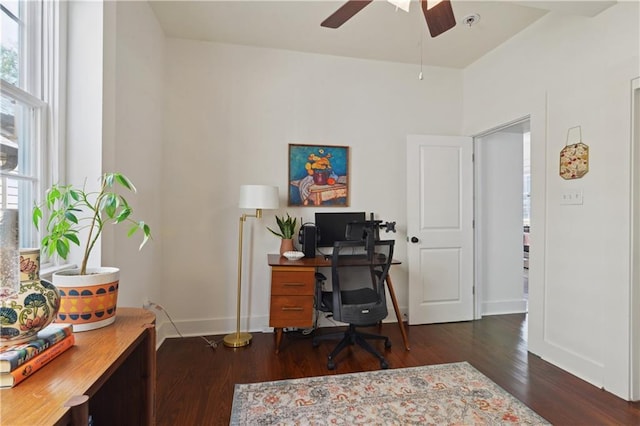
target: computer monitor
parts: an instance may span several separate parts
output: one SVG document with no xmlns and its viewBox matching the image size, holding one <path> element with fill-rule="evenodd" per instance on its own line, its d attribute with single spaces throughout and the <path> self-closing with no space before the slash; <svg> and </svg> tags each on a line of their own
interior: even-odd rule
<svg viewBox="0 0 640 426">
<path fill-rule="evenodd" d="M 365 212 L 315 212 L 315 223 L 319 237 L 317 243 L 317 247 L 333 247 L 335 241 L 358 240 L 362 237 L 356 232 L 352 232 L 353 235 L 346 236 L 348 223 L 358 223 L 363 224 L 365 221 Z"/>
</svg>

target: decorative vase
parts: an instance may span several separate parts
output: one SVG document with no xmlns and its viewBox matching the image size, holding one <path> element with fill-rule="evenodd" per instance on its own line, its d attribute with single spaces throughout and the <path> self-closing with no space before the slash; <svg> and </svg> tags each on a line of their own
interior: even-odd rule
<svg viewBox="0 0 640 426">
<path fill-rule="evenodd" d="M 51 323 L 55 318 L 60 305 L 60 295 L 57 289 L 48 281 L 39 279 L 40 249 L 21 249 L 19 258 L 14 261 L 20 266 L 19 270 L 21 282 L 19 292 L 4 296 L 0 298 L 0 345 L 12 345 L 24 343 L 37 338 L 37 333 Z"/>
<path fill-rule="evenodd" d="M 39 279 L 40 263 L 40 249 L 20 249 L 20 259 L 19 263 L 20 277 L 20 282 L 31 281 Z"/>
<path fill-rule="evenodd" d="M 57 322 L 72 324 L 75 332 L 89 331 L 110 325 L 115 321 L 118 290 L 119 284 L 119 268 L 102 267 L 100 268 L 89 268 L 86 275 L 79 275 L 79 269 L 64 270 L 53 274 L 53 282 L 60 292 L 61 296 L 60 308 L 57 317 Z"/>
<path fill-rule="evenodd" d="M 329 171 L 327 170 L 315 170 L 313 176 L 313 180 L 316 185 L 325 185 L 327 184 L 327 180 L 329 176 Z"/>
<path fill-rule="evenodd" d="M 286 252 L 289 251 L 295 251 L 294 246 L 293 239 L 281 239 L 280 254 L 281 255 Z"/>
<path fill-rule="evenodd" d="M 20 290 L 19 250 L 19 243 L 18 210 L 0 209 L 0 297 L 16 295 Z"/>
</svg>

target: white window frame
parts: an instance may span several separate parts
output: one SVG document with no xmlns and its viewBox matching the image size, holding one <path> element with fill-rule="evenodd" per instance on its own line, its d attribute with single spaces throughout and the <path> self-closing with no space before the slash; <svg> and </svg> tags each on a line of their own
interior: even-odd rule
<svg viewBox="0 0 640 426">
<path fill-rule="evenodd" d="M 25 42 L 20 53 L 20 88 L 2 80 L 0 86 L 2 95 L 15 100 L 33 109 L 33 126 L 30 130 L 38 142 L 34 154 L 36 162 L 34 196 L 32 200 L 19 200 L 19 209 L 27 209 L 28 214 L 21 214 L 22 222 L 29 218 L 27 222 L 19 225 L 33 227 L 32 232 L 36 232 L 30 219 L 33 202 L 41 203 L 45 190 L 64 175 L 64 151 L 65 119 L 66 61 L 66 41 L 67 7 L 66 2 L 39 0 L 26 0 L 23 4 L 25 13 L 24 18 L 26 30 L 23 35 Z M 40 269 L 44 271 L 56 265 L 58 259 L 48 259 L 43 252 Z M 11 179 L 33 181 L 34 179 L 3 172 L 2 175 Z M 39 243 L 42 237 L 42 228 L 34 239 Z"/>
</svg>

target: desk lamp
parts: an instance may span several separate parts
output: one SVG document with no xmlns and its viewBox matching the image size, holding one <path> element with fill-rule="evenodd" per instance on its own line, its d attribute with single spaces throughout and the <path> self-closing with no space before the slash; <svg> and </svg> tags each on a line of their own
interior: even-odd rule
<svg viewBox="0 0 640 426">
<path fill-rule="evenodd" d="M 252 338 L 251 333 L 240 333 L 240 320 L 242 269 L 243 241 L 243 227 L 248 217 L 254 217 L 259 220 L 262 215 L 262 209 L 277 209 L 279 205 L 278 187 L 274 186 L 260 185 L 242 185 L 240 188 L 239 207 L 242 209 L 255 209 L 255 214 L 242 214 L 239 223 L 238 258 L 237 305 L 236 328 L 236 332 L 225 336 L 223 340 L 224 345 L 230 347 L 240 347 L 248 345 Z"/>
</svg>

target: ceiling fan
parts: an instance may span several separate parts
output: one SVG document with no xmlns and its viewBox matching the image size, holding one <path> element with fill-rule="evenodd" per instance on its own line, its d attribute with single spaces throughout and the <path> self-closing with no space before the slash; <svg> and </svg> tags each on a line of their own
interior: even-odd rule
<svg viewBox="0 0 640 426">
<path fill-rule="evenodd" d="M 456 23 L 451 5 L 450 0 L 420 0 L 421 5 L 431 36 L 435 37 L 454 27 Z M 372 2 L 374 0 L 349 0 L 322 22 L 320 26 L 331 28 L 337 28 L 339 27 Z M 388 0 L 392 3 L 396 2 Z"/>
</svg>

